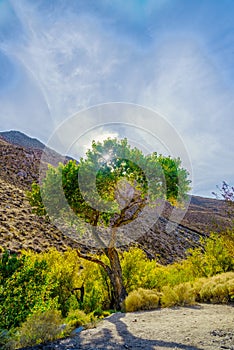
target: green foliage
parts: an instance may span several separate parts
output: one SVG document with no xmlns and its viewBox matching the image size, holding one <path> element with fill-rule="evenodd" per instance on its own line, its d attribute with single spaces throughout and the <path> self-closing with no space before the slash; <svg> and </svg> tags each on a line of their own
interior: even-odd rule
<svg viewBox="0 0 234 350">
<path fill-rule="evenodd" d="M 221 232 L 221 234 L 226 250 L 229 252 L 230 256 L 234 256 L 234 227 L 230 228 L 229 228 Z"/>
<path fill-rule="evenodd" d="M 32 211 L 40 216 L 42 216 L 46 214 L 46 211 L 42 201 L 40 186 L 36 183 L 33 183 L 32 186 L 31 191 L 27 191 L 26 194 L 27 197 L 31 206 L 32 206 Z"/>
<path fill-rule="evenodd" d="M 87 314 L 82 310 L 80 310 L 76 309 L 78 310 L 73 310 L 68 313 L 68 315 L 65 320 L 69 328 L 73 329 L 77 327 L 87 325 L 95 320 L 95 316 L 94 318 L 93 314 Z"/>
<path fill-rule="evenodd" d="M 50 166 L 40 188 L 38 184 L 33 184 L 31 193 L 28 193 L 29 200 L 34 209 L 38 209 L 38 214 L 43 214 L 44 209 L 43 202 L 51 216 L 61 213 L 65 214 L 68 205 L 76 215 L 88 222 L 93 223 L 97 221 L 101 225 L 110 223 L 110 219 L 121 213 L 123 202 L 126 204 L 129 199 L 129 188 L 134 188 L 136 204 L 141 197 L 142 202 L 150 200 L 153 201 L 159 198 L 165 198 L 171 201 L 182 201 L 189 189 L 188 172 L 181 167 L 181 160 L 168 157 L 158 156 L 156 152 L 146 156 L 136 148 L 131 148 L 126 139 L 121 140 L 113 139 L 107 139 L 103 143 L 97 142 L 92 142 L 92 149 L 87 151 L 85 158 L 82 158 L 78 164 L 74 161 L 69 161 L 66 165 L 60 164 L 56 169 Z M 92 198 L 92 205 L 85 198 Z"/>
<path fill-rule="evenodd" d="M 219 273 L 231 271 L 234 269 L 234 257 L 230 255 L 228 250 L 225 245 L 225 241 L 224 241 L 223 237 L 213 233 L 210 237 L 205 239 L 201 239 L 202 246 L 194 250 L 189 251 L 191 255 L 188 258 L 187 263 L 191 265 L 191 269 L 194 276 L 198 277 L 207 276 L 212 276 Z"/>
<path fill-rule="evenodd" d="M 128 312 L 132 312 L 142 310 L 147 310 L 156 309 L 159 305 L 159 301 L 160 299 L 159 294 L 154 291 L 141 288 L 138 289 L 133 291 L 129 293 L 129 294 L 125 300 L 125 311 Z"/>
<path fill-rule="evenodd" d="M 82 276 L 84 283 L 85 290 L 84 301 L 82 307 L 86 313 L 92 312 L 98 309 L 109 309 L 111 300 L 110 287 L 106 272 L 98 265 L 84 260 L 83 263 L 84 270 L 83 268 Z M 105 261 L 106 259 L 103 255 L 101 258 Z"/>
<path fill-rule="evenodd" d="M 61 311 L 64 317 L 71 308 L 79 307 L 78 297 L 73 291 L 73 289 L 81 286 L 83 282 L 80 267 L 80 262 L 75 251 L 70 250 L 62 254 L 53 249 L 48 252 L 39 254 L 28 252 L 24 252 L 22 256 L 18 258 L 19 262 L 17 264 L 14 257 L 8 259 L 10 261 L 7 265 L 4 263 L 1 270 L 3 274 L 6 274 L 6 266 L 18 266 L 14 273 L 8 267 L 8 278 L 0 279 L 3 283 L 0 286 L 0 327 L 9 328 L 19 326 L 29 315 L 35 311 L 44 311 L 53 307 Z M 3 256 L 4 261 L 7 259 Z"/>
<path fill-rule="evenodd" d="M 18 330 L 16 345 L 16 348 L 31 346 L 42 343 L 53 341 L 58 338 L 62 336 L 62 320 L 60 312 L 56 310 L 48 310 L 44 312 L 39 312 L 35 313 L 27 318 L 27 319 Z"/>
<path fill-rule="evenodd" d="M 190 188 L 189 185 L 188 177 L 188 173 L 185 169 L 181 168 L 181 161 L 179 158 L 175 159 L 173 159 L 170 157 L 163 157 L 161 154 L 158 158 L 159 163 L 162 167 L 165 176 L 166 184 L 166 190 L 167 188 L 166 196 L 167 200 L 175 204 L 184 200 L 185 196 L 188 192 Z"/>
<path fill-rule="evenodd" d="M 147 257 L 145 253 L 139 248 L 130 248 L 129 251 L 123 252 L 121 259 L 121 263 L 122 267 L 124 284 L 128 293 L 141 287 L 144 288 L 154 288 L 156 283 L 155 278 L 155 274 L 157 270 L 160 266 L 156 261 L 150 261 Z"/>
<path fill-rule="evenodd" d="M 1 257 L 0 264 L 0 284 L 3 284 L 5 280 L 11 276 L 16 270 L 22 266 L 23 262 L 21 258 L 17 257 L 16 253 L 11 255 L 7 250 L 4 250 Z"/>
<path fill-rule="evenodd" d="M 31 262 L 29 258 L 21 257 L 24 262 L 22 267 L 14 272 L 5 282 L 1 287 L 0 300 L 0 327 L 9 329 L 12 327 L 16 327 L 27 318 L 28 315 L 36 309 L 43 310 L 49 309 L 54 304 L 56 304 L 56 300 L 50 299 L 50 282 L 47 275 L 47 265 L 45 261 L 39 261 Z"/>
<path fill-rule="evenodd" d="M 48 268 L 47 277 L 50 282 L 51 298 L 55 298 L 57 301 L 59 310 L 62 312 L 62 316 L 65 317 L 70 309 L 79 306 L 79 295 L 73 293 L 73 289 L 78 288 L 82 285 L 83 281 L 82 272 L 81 266 L 82 267 L 80 259 L 78 259 L 76 251 L 71 249 L 63 253 L 58 252 L 56 249 L 50 249 L 49 251 L 41 254 L 27 253 L 31 260 L 40 261 L 46 261 Z"/>
</svg>

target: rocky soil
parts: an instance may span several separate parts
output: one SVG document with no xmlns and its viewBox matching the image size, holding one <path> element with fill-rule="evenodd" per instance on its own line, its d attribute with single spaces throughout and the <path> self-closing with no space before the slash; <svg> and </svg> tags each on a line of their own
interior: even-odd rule
<svg viewBox="0 0 234 350">
<path fill-rule="evenodd" d="M 125 313 L 118 313 L 114 314 L 97 324 L 96 328 L 84 330 L 75 336 L 60 340 L 50 344 L 37 346 L 28 349 L 38 350 L 43 349 L 47 350 L 52 349 L 65 350 L 76 349 L 89 350 L 104 349 L 108 350 L 115 349 L 121 350 L 128 349 L 161 350 L 165 349 L 204 350 L 217 350 L 225 349 L 234 350 L 234 305 L 215 305 L 201 304 L 191 307 L 169 308 L 145 312 Z"/>
<path fill-rule="evenodd" d="M 84 248 L 81 239 L 77 242 L 61 233 L 58 229 L 43 218 L 39 218 L 37 215 L 33 214 L 25 195 L 25 191 L 31 188 L 32 182 L 38 181 L 39 171 L 40 167 L 47 168 L 48 163 L 55 165 L 60 161 L 66 161 L 65 157 L 59 156 L 56 152 L 48 150 L 46 159 L 41 162 L 42 149 L 34 148 L 37 143 L 35 139 L 31 139 L 24 135 L 13 131 L 10 135 L 10 143 L 0 137 L 0 194 L 1 198 L 0 207 L 0 246 L 8 249 L 11 251 L 18 251 L 29 248 L 39 252 L 52 246 L 64 250 L 69 246 L 74 248 L 80 246 Z M 206 235 L 217 224 L 223 228 L 228 222 L 223 201 L 192 196 L 189 207 L 186 211 L 180 210 L 177 213 L 180 219 L 177 223 L 175 218 L 171 222 L 171 213 L 175 209 L 166 203 L 162 214 L 155 222 L 152 228 L 143 234 L 138 236 L 137 241 L 145 251 L 150 258 L 159 258 L 160 262 L 165 263 L 170 263 L 184 257 L 188 248 L 195 248 L 199 243 L 200 237 Z M 168 223 L 171 225 L 172 229 L 167 231 Z M 26 148 L 21 146 L 20 142 L 27 146 Z"/>
</svg>

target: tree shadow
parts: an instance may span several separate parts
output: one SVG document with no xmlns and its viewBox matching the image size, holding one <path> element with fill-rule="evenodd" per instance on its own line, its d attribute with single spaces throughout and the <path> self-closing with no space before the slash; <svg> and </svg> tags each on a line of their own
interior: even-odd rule
<svg viewBox="0 0 234 350">
<path fill-rule="evenodd" d="M 78 350 L 80 349 L 85 350 L 122 350 L 129 349 L 133 350 L 137 349 L 152 350 L 158 349 L 187 350 L 202 350 L 202 348 L 177 342 L 160 340 L 161 339 L 153 339 L 155 335 L 149 339 L 142 338 L 141 335 L 137 336 L 131 333 L 123 320 L 126 314 L 118 312 L 106 318 L 105 321 L 111 324 L 111 328 L 97 328 L 97 333 L 96 330 L 92 336 L 92 329 L 90 334 L 86 339 L 86 334 L 82 332 L 72 337 L 64 338 L 51 343 L 41 344 L 31 347 L 22 348 L 19 350 L 50 350 L 54 349 L 63 350 L 73 349 Z M 93 338 L 90 340 L 90 336 Z"/>
<path fill-rule="evenodd" d="M 117 313 L 105 319 L 106 322 L 110 322 L 116 328 L 117 334 L 120 340 L 119 343 L 112 333 L 110 329 L 106 328 L 102 329 L 98 335 L 96 335 L 92 342 L 87 343 L 85 342 L 82 347 L 84 349 L 100 349 L 104 350 L 119 349 L 139 349 L 154 350 L 158 348 L 158 347 L 168 349 L 201 350 L 203 349 L 197 347 L 186 344 L 178 343 L 179 342 L 166 341 L 155 339 L 145 339 L 139 336 L 135 336 L 129 331 L 127 325 L 121 320 L 125 317 L 125 313 Z"/>
</svg>

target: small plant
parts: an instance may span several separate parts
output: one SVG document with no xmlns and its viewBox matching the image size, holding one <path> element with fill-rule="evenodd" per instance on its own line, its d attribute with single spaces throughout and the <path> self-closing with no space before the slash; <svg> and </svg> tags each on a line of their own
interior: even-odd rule
<svg viewBox="0 0 234 350">
<path fill-rule="evenodd" d="M 0 348 L 5 350 L 6 349 L 10 349 L 9 343 L 11 338 L 10 332 L 4 329 L 0 329 Z"/>
<path fill-rule="evenodd" d="M 213 277 L 208 279 L 199 279 L 194 285 L 194 291 L 196 291 L 196 300 L 200 302 L 222 303 L 226 303 L 233 300 L 234 292 L 234 275 L 233 271 L 228 273 L 224 273 Z"/>
<path fill-rule="evenodd" d="M 165 286 L 163 287 L 162 292 L 161 303 L 163 307 L 182 306 L 189 305 L 193 305 L 195 302 L 195 294 L 193 289 L 192 288 L 190 283 L 183 283 L 171 288 L 173 287 Z"/>
<path fill-rule="evenodd" d="M 171 307 L 177 304 L 177 297 L 176 293 L 172 287 L 168 286 L 164 286 L 162 289 L 161 305 L 164 307 Z"/>
<path fill-rule="evenodd" d="M 125 301 L 125 311 L 128 312 L 132 312 L 142 310 L 149 310 L 158 308 L 160 299 L 159 294 L 152 290 L 142 289 L 144 288 L 138 288 L 140 289 L 130 292 Z"/>
<path fill-rule="evenodd" d="M 93 314 L 85 314 L 85 312 L 81 310 L 77 309 L 78 310 L 74 310 L 70 311 L 66 319 L 66 321 L 68 325 L 71 329 L 73 329 L 77 327 L 86 325 L 94 321 L 95 317 Z"/>
<path fill-rule="evenodd" d="M 52 341 L 59 338 L 62 334 L 62 330 L 61 326 L 62 322 L 61 313 L 56 310 L 49 310 L 42 313 L 39 312 L 29 316 L 19 329 L 18 334 L 18 340 L 17 345 L 20 347 L 32 346 L 38 344 L 47 342 Z"/>
</svg>

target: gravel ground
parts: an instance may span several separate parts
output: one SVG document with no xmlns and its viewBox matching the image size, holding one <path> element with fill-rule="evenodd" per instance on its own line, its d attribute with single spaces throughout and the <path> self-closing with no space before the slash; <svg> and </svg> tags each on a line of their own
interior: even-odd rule
<svg viewBox="0 0 234 350">
<path fill-rule="evenodd" d="M 56 349 L 60 350 L 79 349 L 88 350 L 103 349 L 143 349 L 147 350 L 156 349 L 165 349 L 210 350 L 225 349 L 234 350 L 234 305 L 218 305 L 200 304 L 192 307 L 184 307 L 160 309 L 146 312 L 125 313 L 117 313 L 110 316 L 98 323 L 96 328 L 84 330 L 76 336 L 63 339 L 50 344 L 38 346 L 33 348 L 34 350 L 45 349 Z"/>
</svg>

